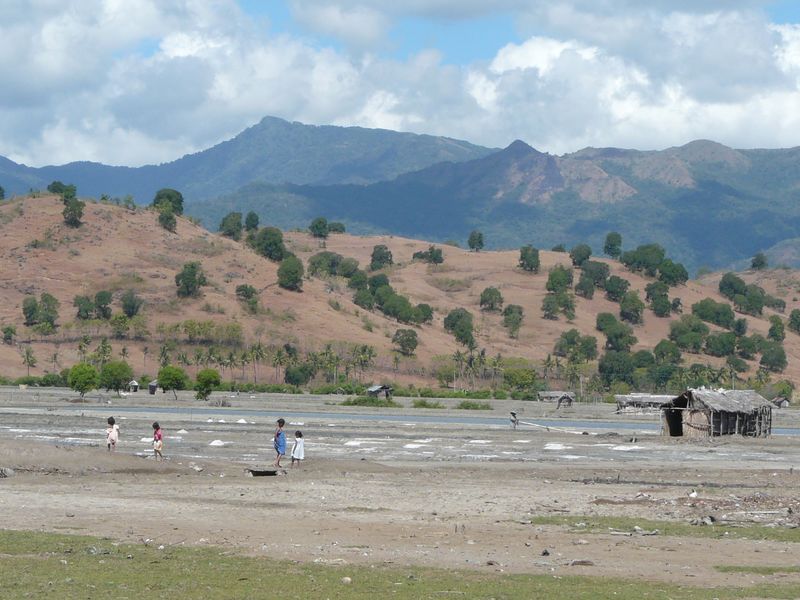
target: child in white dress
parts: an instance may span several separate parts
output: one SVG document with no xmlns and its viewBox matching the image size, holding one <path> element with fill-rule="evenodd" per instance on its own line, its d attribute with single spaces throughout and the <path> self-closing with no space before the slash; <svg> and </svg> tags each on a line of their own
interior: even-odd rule
<svg viewBox="0 0 800 600">
<path fill-rule="evenodd" d="M 291 453 L 291 466 L 294 467 L 296 461 L 299 466 L 304 457 L 304 441 L 303 434 L 299 429 L 295 433 L 295 438 L 293 447 Z"/>
<path fill-rule="evenodd" d="M 119 425 L 116 424 L 113 416 L 107 419 L 108 426 L 106 430 L 107 442 L 107 447 L 108 451 L 114 451 L 116 448 L 116 444 L 119 438 L 119 434 L 120 430 Z"/>
</svg>

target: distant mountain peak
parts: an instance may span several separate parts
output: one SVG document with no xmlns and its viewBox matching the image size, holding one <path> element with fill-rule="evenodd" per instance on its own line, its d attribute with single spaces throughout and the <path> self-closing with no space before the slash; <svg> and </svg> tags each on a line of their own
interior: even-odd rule
<svg viewBox="0 0 800 600">
<path fill-rule="evenodd" d="M 502 152 L 505 154 L 520 156 L 524 156 L 530 154 L 542 154 L 533 147 L 521 140 L 517 139 L 507 146 Z"/>
</svg>

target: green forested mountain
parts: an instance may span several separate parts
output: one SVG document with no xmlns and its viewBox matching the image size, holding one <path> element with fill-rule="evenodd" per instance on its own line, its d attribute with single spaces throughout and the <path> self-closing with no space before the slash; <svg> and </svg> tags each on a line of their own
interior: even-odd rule
<svg viewBox="0 0 800 600">
<path fill-rule="evenodd" d="M 710 141 L 698 141 L 661 151 L 648 151 L 589 148 L 560 157 L 544 154 L 519 141 L 501 151 L 468 162 L 442 163 L 383 182 L 366 185 L 280 185 L 254 184 L 213 200 L 193 205 L 189 210 L 212 226 L 229 210 L 256 210 L 263 220 L 284 227 L 304 226 L 318 214 L 344 223 L 355 233 L 385 232 L 439 241 L 453 239 L 464 242 L 471 229 L 482 229 L 488 247 L 507 248 L 530 243 L 545 249 L 561 243 L 568 246 L 587 241 L 599 252 L 605 233 L 613 229 L 622 233 L 625 247 L 651 242 L 661 243 L 676 258 L 691 268 L 724 266 L 800 234 L 800 149 L 776 150 L 734 150 Z"/>
<path fill-rule="evenodd" d="M 293 123 L 267 116 L 260 122 L 231 139 L 204 151 L 188 155 L 172 162 L 135 168 L 110 166 L 87 162 L 39 168 L 25 167 L 0 156 L 0 184 L 8 194 L 27 192 L 30 188 L 43 189 L 52 181 L 59 180 L 76 184 L 80 194 L 122 196 L 131 193 L 139 204 L 149 203 L 158 189 L 168 187 L 181 190 L 189 203 L 231 192 L 254 181 L 264 182 L 305 184 L 368 183 L 384 180 L 443 161 L 463 161 L 487 155 L 494 150 L 449 138 L 356 127 L 316 126 Z"/>
</svg>

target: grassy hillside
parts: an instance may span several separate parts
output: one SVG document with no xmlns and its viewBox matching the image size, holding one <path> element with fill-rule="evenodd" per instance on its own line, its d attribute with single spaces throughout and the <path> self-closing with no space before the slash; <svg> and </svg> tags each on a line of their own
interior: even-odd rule
<svg viewBox="0 0 800 600">
<path fill-rule="evenodd" d="M 543 320 L 541 308 L 550 267 L 571 264 L 567 253 L 542 251 L 539 275 L 518 269 L 518 250 L 474 252 L 443 245 L 444 264 L 430 265 L 412 259 L 412 253 L 426 250 L 430 243 L 396 236 L 330 235 L 324 249 L 357 259 L 365 269 L 374 246 L 382 243 L 392 251 L 395 265 L 385 270 L 393 287 L 415 303 L 426 303 L 434 308 L 433 323 L 416 327 L 420 342 L 414 357 L 395 360 L 391 338 L 398 328 L 408 328 L 376 310 L 368 311 L 355 305 L 346 280 L 338 277 L 306 278 L 301 293 L 285 290 L 276 285 L 278 265 L 257 254 L 245 244 L 215 235 L 181 217 L 175 234 L 160 228 L 153 211 L 88 202 L 81 228 L 66 227 L 59 198 L 22 198 L 0 205 L 0 325 L 15 325 L 18 332 L 12 344 L 0 344 L 1 375 L 18 376 L 26 374 L 20 353 L 30 346 L 39 361 L 30 374 L 56 372 L 81 360 L 79 346 L 82 336 L 90 336 L 89 353 L 108 335 L 116 358 L 124 346 L 135 373 L 155 374 L 161 346 L 167 346 L 170 362 L 194 363 L 196 353 L 217 345 L 219 355 L 237 352 L 258 342 L 273 349 L 290 342 L 303 353 L 321 351 L 328 343 L 343 359 L 350 355 L 354 344 L 371 345 L 377 352 L 376 360 L 362 377 L 366 381 L 383 379 L 436 385 L 434 367 L 450 361 L 455 351 L 466 351 L 443 326 L 444 317 L 454 308 L 465 308 L 474 314 L 476 346 L 490 357 L 516 358 L 539 369 L 562 333 L 575 327 L 584 335 L 597 336 L 601 350 L 605 338 L 595 329 L 596 315 L 602 312 L 619 313 L 619 304 L 607 300 L 599 290 L 591 301 L 577 297 L 575 319 Z M 113 312 L 118 314 L 120 295 L 131 288 L 146 301 L 142 313 L 147 332 L 136 339 L 133 333 L 114 340 L 107 321 L 77 321 L 72 298 L 108 289 L 114 293 Z M 38 296 L 45 291 L 60 300 L 58 327 L 53 335 L 42 335 L 23 325 L 22 304 L 25 295 Z M 507 303 L 523 306 L 525 317 L 517 339 L 511 338 L 499 314 L 479 310 L 480 293 L 488 286 L 499 288 Z M 185 262 L 200 261 L 209 281 L 199 299 L 177 299 L 174 277 Z M 678 317 L 658 318 L 648 309 L 643 324 L 633 327 L 638 342 L 632 350 L 651 349 L 668 335 L 670 322 Z M 210 343 L 191 341 L 183 328 L 169 329 L 188 320 L 209 321 L 242 333 Z M 692 304 L 706 297 L 726 302 L 711 279 L 671 288 L 669 297 L 679 297 L 688 313 Z M 282 377 L 266 358 L 260 364 L 223 368 L 225 379 L 276 381 Z M 285 245 L 307 265 L 309 257 L 321 251 L 320 241 L 303 232 L 286 232 Z M 784 344 L 790 362 L 784 376 L 800 378 L 800 337 L 790 331 Z M 609 264 L 611 273 L 626 278 L 644 300 L 644 287 L 654 280 L 626 271 L 619 263 L 602 259 Z M 247 283 L 257 288 L 260 309 L 254 314 L 235 298 L 236 286 Z M 768 333 L 770 309 L 761 318 L 748 317 L 750 332 Z M 800 305 L 795 295 L 797 287 L 773 290 L 787 301 L 787 312 Z M 684 366 L 695 362 L 721 366 L 725 359 L 684 354 Z M 588 381 L 596 369 L 596 362 L 578 366 Z M 200 366 L 193 364 L 184 365 L 192 375 Z M 753 376 L 758 361 L 747 363 Z"/>
</svg>

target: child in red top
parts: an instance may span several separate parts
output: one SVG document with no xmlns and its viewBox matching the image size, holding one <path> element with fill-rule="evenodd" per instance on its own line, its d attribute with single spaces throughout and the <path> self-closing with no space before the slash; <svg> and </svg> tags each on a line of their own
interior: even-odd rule
<svg viewBox="0 0 800 600">
<path fill-rule="evenodd" d="M 162 450 L 163 446 L 163 436 L 162 431 L 158 422 L 154 422 L 152 426 L 154 431 L 153 438 L 153 446 L 155 458 L 157 460 L 163 460 Z"/>
</svg>

